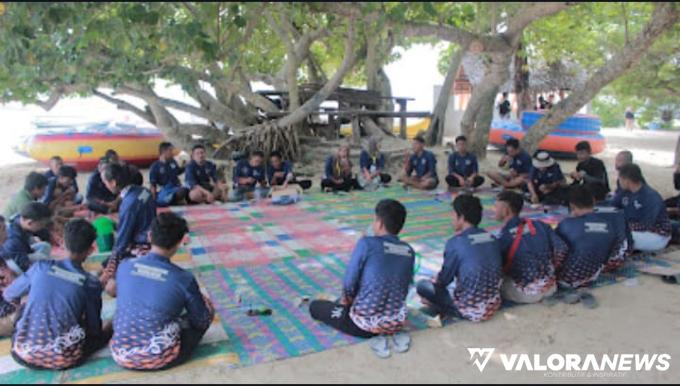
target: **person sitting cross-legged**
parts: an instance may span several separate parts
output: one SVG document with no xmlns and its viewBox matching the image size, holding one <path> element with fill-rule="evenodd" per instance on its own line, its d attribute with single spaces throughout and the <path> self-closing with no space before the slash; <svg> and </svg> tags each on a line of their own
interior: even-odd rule
<svg viewBox="0 0 680 386">
<path fill-rule="evenodd" d="M 335 155 L 327 157 L 324 167 L 324 174 L 321 181 L 321 189 L 325 192 L 332 192 L 343 191 L 348 192 L 353 189 L 362 189 L 353 173 L 352 169 L 353 165 L 349 157 L 350 153 L 350 147 L 346 144 L 342 144 Z"/>
<path fill-rule="evenodd" d="M 229 201 L 236 202 L 246 199 L 262 199 L 266 197 L 269 191 L 267 185 L 265 168 L 263 164 L 264 160 L 264 152 L 257 150 L 250 153 L 248 159 L 241 159 L 234 168 L 233 173 L 233 186 L 229 194 Z"/>
<path fill-rule="evenodd" d="M 169 142 L 162 142 L 159 146 L 159 159 L 152 164 L 149 171 L 150 189 L 156 201 L 158 206 L 163 207 L 171 205 L 186 205 L 188 197 L 188 189 L 182 186 L 180 182 L 179 176 L 184 173 L 184 168 L 177 163 L 174 158 L 174 146 Z M 160 190 L 157 189 L 160 185 Z"/>
<path fill-rule="evenodd" d="M 436 169 L 436 165 L 437 161 L 435 155 L 431 152 L 425 149 L 425 141 L 423 137 L 418 136 L 413 139 L 412 146 L 413 152 L 408 158 L 404 170 L 404 174 L 400 179 L 405 188 L 412 187 L 421 190 L 431 190 L 436 188 L 439 182 Z"/>
<path fill-rule="evenodd" d="M 283 159 L 283 155 L 278 151 L 272 151 L 270 155 L 270 160 L 266 170 L 267 180 L 272 189 L 276 190 L 279 189 L 286 189 L 289 184 L 295 184 L 300 186 L 304 191 L 310 188 L 312 184 L 311 180 L 298 180 L 294 172 L 294 167 L 292 162 Z"/>
<path fill-rule="evenodd" d="M 206 150 L 204 146 L 199 144 L 192 148 L 191 156 L 192 160 L 187 165 L 185 171 L 185 186 L 190 190 L 189 195 L 189 203 L 200 204 L 206 203 L 211 204 L 216 201 L 226 201 L 228 197 L 228 188 L 225 183 L 218 179 L 216 165 L 206 159 Z"/>
<path fill-rule="evenodd" d="M 24 305 L 20 306 L 13 336 L 11 353 L 16 362 L 32 369 L 47 369 L 62 370 L 82 364 L 88 356 L 105 347 L 111 336 L 110 324 L 103 325 L 101 317 L 102 301 L 102 287 L 97 278 L 85 271 L 82 264 L 94 250 L 96 231 L 90 223 L 83 219 L 74 219 L 67 223 L 64 236 L 66 249 L 69 254 L 68 258 L 61 260 L 47 260 L 34 263 L 28 271 L 14 280 L 3 294 L 5 300 L 18 305 L 24 296 L 28 295 Z"/>
<path fill-rule="evenodd" d="M 5 262 L 10 269 L 17 274 L 21 274 L 27 271 L 32 264 L 40 260 L 49 259 L 52 247 L 50 243 L 45 241 L 38 241 L 34 239 L 47 229 L 51 221 L 52 213 L 46 205 L 36 202 L 32 202 L 23 207 L 19 215 L 14 217 L 10 222 L 7 237 L 0 249 L 0 254 L 5 260 Z"/>
<path fill-rule="evenodd" d="M 117 195 L 108 190 L 102 179 L 102 174 L 106 166 L 109 162 L 106 157 L 102 157 L 99 161 L 97 169 L 89 177 L 86 189 L 86 204 L 88 209 L 94 213 L 103 214 L 116 213 L 120 203 L 120 196 Z"/>
<path fill-rule="evenodd" d="M 47 206 L 58 216 L 71 217 L 74 212 L 83 208 L 80 204 L 82 197 L 78 195 L 77 191 L 73 184 L 77 177 L 77 173 L 76 169 L 70 166 L 65 165 L 60 167 L 56 177 L 50 179 L 45 193 L 41 200 Z"/>
<path fill-rule="evenodd" d="M 554 262 L 562 260 L 567 252 L 567 246 L 557 235 L 550 226 L 541 221 L 536 221 L 529 219 L 524 219 L 519 216 L 524 204 L 524 200 L 521 194 L 511 191 L 503 191 L 497 197 L 495 208 L 497 220 L 503 223 L 498 238 L 504 260 L 503 269 L 505 275 L 501 289 L 502 298 L 518 303 L 535 303 L 554 294 L 557 288 Z"/>
<path fill-rule="evenodd" d="M 619 171 L 619 180 L 621 189 L 614 197 L 611 202 L 613 206 L 623 210 L 625 218 L 632 233 L 633 249 L 644 252 L 657 252 L 666 248 L 671 238 L 672 226 L 663 200 L 659 193 L 647 184 L 642 174 L 640 167 L 636 164 L 625 164 Z"/>
<path fill-rule="evenodd" d="M 522 188 L 526 183 L 532 168 L 532 160 L 528 153 L 520 147 L 519 139 L 511 138 L 506 141 L 505 149 L 507 153 L 499 160 L 498 167 L 509 167 L 509 174 L 496 171 L 487 172 L 487 176 L 492 180 L 493 184 L 501 186 L 506 189 Z"/>
<path fill-rule="evenodd" d="M 589 141 L 581 141 L 576 144 L 575 149 L 578 161 L 576 170 L 569 175 L 573 181 L 572 185 L 578 185 L 585 184 L 590 186 L 594 194 L 596 189 L 604 189 L 605 196 L 610 191 L 609 182 L 607 171 L 603 161 L 592 156 L 592 149 Z"/>
<path fill-rule="evenodd" d="M 532 167 L 526 186 L 532 203 L 536 204 L 541 203 L 548 205 L 559 205 L 566 204 L 566 180 L 558 163 L 545 151 L 537 151 L 532 161 Z"/>
<path fill-rule="evenodd" d="M 122 262 L 116 276 L 116 309 L 113 322 L 113 335 L 110 346 L 114 361 L 123 368 L 135 370 L 157 370 L 170 368 L 182 363 L 189 359 L 214 319 L 214 310 L 210 301 L 202 295 L 197 281 L 192 273 L 177 266 L 171 260 L 177 252 L 189 230 L 186 221 L 174 213 L 169 212 L 159 214 L 151 227 L 150 235 L 152 247 L 147 255 Z"/>
<path fill-rule="evenodd" d="M 398 201 L 390 199 L 380 200 L 375 209 L 375 216 L 372 227 L 374 235 L 361 238 L 356 245 L 344 277 L 342 296 L 338 302 L 315 300 L 310 303 L 310 313 L 312 317 L 344 333 L 361 338 L 368 338 L 381 334 L 393 334 L 402 330 L 407 317 L 406 297 L 414 275 L 415 253 L 410 245 L 400 240 L 398 236 L 405 222 L 407 214 L 405 207 Z M 383 347 L 380 351 L 384 351 L 387 347 Z"/>
<path fill-rule="evenodd" d="M 586 307 L 595 307 L 597 304 L 594 298 L 586 291 L 574 292 L 577 288 L 586 287 L 594 283 L 610 261 L 618 258 L 617 244 L 617 237 L 615 227 L 606 217 L 594 212 L 594 197 L 590 188 L 584 185 L 579 185 L 569 188 L 569 195 L 570 217 L 563 219 L 557 227 L 556 232 L 568 246 L 568 252 L 562 261 L 556 262 L 557 276 L 559 288 L 558 296 L 566 295 L 568 299 L 575 294 L 573 302 L 582 301 Z"/>
<path fill-rule="evenodd" d="M 448 170 L 449 174 L 445 177 L 449 188 L 476 188 L 480 186 L 484 183 L 484 177 L 479 175 L 478 164 L 477 159 L 475 155 L 467 151 L 467 141 L 466 137 L 461 135 L 455 139 L 455 143 L 456 151 L 449 156 L 448 161 Z"/>
<path fill-rule="evenodd" d="M 445 247 L 443 266 L 437 277 L 430 280 L 422 280 L 417 283 L 417 292 L 427 306 L 432 307 L 429 311 L 437 314 L 442 318 L 453 316 L 468 319 L 476 322 L 490 319 L 501 306 L 502 259 L 499 245 L 492 235 L 478 227 L 482 219 L 482 207 L 480 199 L 469 194 L 457 195 L 453 202 L 453 224 L 456 235 L 448 240 Z M 455 288 L 451 296 L 447 288 L 455 279 Z"/>
<path fill-rule="evenodd" d="M 606 272 L 620 267 L 624 264 L 625 260 L 633 251 L 633 247 L 634 243 L 630 229 L 625 217 L 623 210 L 610 205 L 606 198 L 606 188 L 597 183 L 587 185 L 592 191 L 595 201 L 594 212 L 606 219 L 610 222 L 616 237 L 614 253 L 603 270 Z"/>
<path fill-rule="evenodd" d="M 63 159 L 59 156 L 52 156 L 49 161 L 49 169 L 43 173 L 49 180 L 58 176 L 60 168 L 65 165 Z M 79 205 L 83 200 L 83 196 L 79 192 L 78 184 L 76 179 L 74 178 L 72 182 L 72 186 L 74 193 L 75 191 L 74 202 Z"/>
<path fill-rule="evenodd" d="M 49 180 L 43 174 L 36 172 L 31 172 L 26 176 L 23 188 L 17 193 L 10 198 L 5 207 L 2 215 L 9 221 L 22 211 L 21 210 L 28 204 L 34 202 L 35 202 L 44 196 Z"/>
<path fill-rule="evenodd" d="M 392 178 L 389 174 L 385 173 L 385 157 L 380 151 L 380 146 L 379 139 L 375 137 L 371 137 L 368 142 L 367 149 L 362 150 L 360 157 L 360 172 L 358 180 L 363 189 L 370 191 L 375 190 L 381 186 L 388 184 Z"/>
</svg>

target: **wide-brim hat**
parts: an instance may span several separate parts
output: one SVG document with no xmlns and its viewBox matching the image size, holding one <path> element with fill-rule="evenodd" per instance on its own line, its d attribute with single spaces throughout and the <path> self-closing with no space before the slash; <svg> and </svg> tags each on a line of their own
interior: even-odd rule
<svg viewBox="0 0 680 386">
<path fill-rule="evenodd" d="M 546 168 L 551 166 L 555 164 L 555 161 L 547 152 L 543 151 L 538 151 L 534 156 L 532 160 L 532 165 L 537 168 Z"/>
</svg>

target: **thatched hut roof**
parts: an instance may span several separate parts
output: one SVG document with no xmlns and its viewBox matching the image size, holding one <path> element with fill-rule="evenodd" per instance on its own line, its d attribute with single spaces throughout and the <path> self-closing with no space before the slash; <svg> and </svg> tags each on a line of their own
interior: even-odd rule
<svg viewBox="0 0 680 386">
<path fill-rule="evenodd" d="M 542 62 L 538 62 L 530 63 L 529 81 L 530 89 L 535 92 L 549 92 L 564 89 L 568 90 L 576 88 L 584 84 L 587 78 L 587 74 L 585 70 L 576 63 L 564 61 L 559 61 L 549 64 Z M 484 75 L 484 67 L 482 55 L 469 53 L 464 56 L 462 63 L 463 69 L 469 81 L 473 86 L 480 83 L 483 79 Z M 514 87 L 513 77 L 514 75 L 514 59 L 509 66 L 509 78 L 500 88 L 499 92 L 512 92 Z"/>
</svg>

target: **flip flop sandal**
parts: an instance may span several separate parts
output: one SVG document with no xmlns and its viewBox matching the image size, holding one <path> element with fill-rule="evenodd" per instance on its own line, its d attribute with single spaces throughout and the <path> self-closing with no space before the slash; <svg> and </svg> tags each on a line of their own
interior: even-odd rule
<svg viewBox="0 0 680 386">
<path fill-rule="evenodd" d="M 581 300 L 581 296 L 577 292 L 571 291 L 570 292 L 566 292 L 561 295 L 561 299 L 563 303 L 569 304 L 573 304 L 577 303 Z"/>
<path fill-rule="evenodd" d="M 384 336 L 380 335 L 372 338 L 369 341 L 369 345 L 374 354 L 380 358 L 383 359 L 389 358 L 391 355 L 388 345 L 388 339 Z"/>
<path fill-rule="evenodd" d="M 598 307 L 598 303 L 594 296 L 590 293 L 588 292 L 584 292 L 580 294 L 580 300 L 584 307 L 589 309 L 593 309 Z"/>
<path fill-rule="evenodd" d="M 392 335 L 392 340 L 394 351 L 398 353 L 404 353 L 408 351 L 410 347 L 411 339 L 410 335 L 405 332 L 400 332 Z"/>
<path fill-rule="evenodd" d="M 665 276 L 661 276 L 661 280 L 665 283 L 670 284 L 680 284 L 680 279 L 679 281 L 680 275 L 670 276 L 672 275 L 663 275 Z"/>
<path fill-rule="evenodd" d="M 556 293 L 550 296 L 546 297 L 542 299 L 541 303 L 547 306 L 553 306 L 561 301 L 563 297 L 561 293 L 557 292 Z"/>
</svg>

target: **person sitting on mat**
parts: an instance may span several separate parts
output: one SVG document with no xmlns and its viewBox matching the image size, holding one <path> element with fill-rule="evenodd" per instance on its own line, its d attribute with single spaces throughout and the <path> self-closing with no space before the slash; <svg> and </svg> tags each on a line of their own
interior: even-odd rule
<svg viewBox="0 0 680 386">
<path fill-rule="evenodd" d="M 210 161 L 206 160 L 206 148 L 202 145 L 196 145 L 192 148 L 191 157 L 192 159 L 186 167 L 185 176 L 185 186 L 190 190 L 189 195 L 189 199 L 191 203 L 200 204 L 204 203 L 211 204 L 217 200 L 223 202 L 227 200 L 228 188 L 225 183 L 218 179 L 216 165 Z"/>
<path fill-rule="evenodd" d="M 188 189 L 181 184 L 179 176 L 184 173 L 184 168 L 177 163 L 174 158 L 174 146 L 169 142 L 162 142 L 159 146 L 159 159 L 152 164 L 149 171 L 150 189 L 159 207 L 164 207 L 172 205 L 186 205 L 186 201 L 188 197 Z M 158 191 L 158 185 L 162 188 Z"/>
<path fill-rule="evenodd" d="M 46 172 L 42 173 L 50 180 L 57 177 L 59 173 L 60 168 L 64 165 L 63 159 L 59 156 L 52 156 L 49 161 L 49 168 Z M 83 197 L 79 193 L 79 189 L 77 179 L 74 179 L 72 183 L 73 185 L 73 189 L 76 193 L 76 197 L 75 202 L 79 203 L 83 201 Z"/>
<path fill-rule="evenodd" d="M 600 274 L 610 261 L 617 258 L 616 243 L 616 235 L 614 227 L 606 218 L 594 212 L 594 197 L 589 187 L 580 185 L 569 188 L 569 195 L 570 217 L 566 218 L 559 223 L 556 232 L 565 242 L 568 247 L 568 253 L 562 261 L 556 262 L 558 284 L 561 290 L 557 295 L 566 299 L 568 303 L 582 301 L 585 306 L 591 308 L 598 306 L 592 295 L 585 291 L 573 292 L 578 288 L 589 286 L 596 281 Z"/>
<path fill-rule="evenodd" d="M 439 314 L 440 318 L 447 318 L 452 316 L 465 318 L 476 322 L 490 319 L 501 306 L 502 258 L 499 244 L 491 234 L 478 227 L 482 219 L 482 207 L 480 199 L 469 194 L 460 194 L 453 200 L 453 224 L 456 235 L 447 241 L 444 253 L 444 263 L 437 277 L 429 280 L 422 280 L 417 283 L 417 292 L 431 312 Z M 456 284 L 452 296 L 447 288 L 454 280 Z"/>
<path fill-rule="evenodd" d="M 407 315 L 406 297 L 414 275 L 415 253 L 411 246 L 398 238 L 407 217 L 406 208 L 398 201 L 391 199 L 383 199 L 375 206 L 375 217 L 372 225 L 373 235 L 361 238 L 356 245 L 344 276 L 342 296 L 338 302 L 323 300 L 315 300 L 310 303 L 310 313 L 312 317 L 344 333 L 361 338 L 368 338 L 382 334 L 394 334 L 401 331 L 406 321 Z"/>
<path fill-rule="evenodd" d="M 358 179 L 358 181 L 362 188 L 370 191 L 375 190 L 381 186 L 387 184 L 391 181 L 392 177 L 388 174 L 384 172 L 385 168 L 385 157 L 380 151 L 380 145 L 379 138 L 375 137 L 371 137 L 368 142 L 367 149 L 362 150 L 360 154 L 360 173 Z"/>
<path fill-rule="evenodd" d="M 498 166 L 502 168 L 509 167 L 510 171 L 508 174 L 496 171 L 487 172 L 487 175 L 495 184 L 507 189 L 521 188 L 525 185 L 532 168 L 532 161 L 531 157 L 525 150 L 521 149 L 519 141 L 515 138 L 511 138 L 506 141 L 505 149 L 506 153 L 499 161 Z"/>
<path fill-rule="evenodd" d="M 439 182 L 436 169 L 436 165 L 437 161 L 435 155 L 431 152 L 425 149 L 425 139 L 421 136 L 417 136 L 413 139 L 412 146 L 413 153 L 409 156 L 408 161 L 405 165 L 404 175 L 400 179 L 404 186 L 404 188 L 411 187 L 421 190 L 432 190 L 436 188 Z M 415 172 L 414 176 L 411 175 Z"/>
<path fill-rule="evenodd" d="M 229 201 L 236 202 L 246 199 L 264 199 L 267 195 L 269 191 L 267 185 L 265 168 L 263 164 L 264 160 L 264 152 L 257 150 L 250 152 L 248 159 L 240 159 L 233 170 L 233 186 L 229 194 Z"/>
<path fill-rule="evenodd" d="M 92 173 L 88 180 L 86 191 L 86 204 L 88 209 L 94 213 L 105 214 L 113 213 L 117 212 L 120 201 L 120 197 L 108 190 L 101 177 L 104 170 L 109 161 L 106 157 L 100 158 L 97 170 Z"/>
<path fill-rule="evenodd" d="M 19 314 L 12 340 L 12 348 L 11 353 L 16 362 L 31 369 L 50 369 L 61 370 L 71 368 L 83 363 L 88 356 L 105 347 L 111 337 L 110 323 L 104 327 L 101 319 L 102 299 L 102 287 L 97 278 L 85 271 L 82 265 L 89 255 L 93 253 L 96 234 L 94 227 L 84 219 L 73 219 L 66 224 L 64 237 L 66 249 L 70 255 L 66 259 L 41 261 L 33 264 L 27 272 L 16 279 L 3 293 L 4 300 L 18 305 L 23 297 L 28 294 L 27 300 Z"/>
<path fill-rule="evenodd" d="M 104 269 L 100 277 L 101 282 L 106 285 L 107 292 L 112 292 L 115 285 L 114 277 L 118 266 L 123 259 L 140 255 L 146 252 L 149 246 L 148 239 L 148 232 L 152 222 L 156 217 L 156 203 L 148 189 L 133 183 L 130 169 L 115 163 L 108 163 L 102 175 L 104 184 L 113 193 L 122 196 L 119 213 L 119 219 L 114 244 L 110 258 L 104 262 Z"/>
<path fill-rule="evenodd" d="M 561 205 L 566 203 L 566 180 L 562 172 L 559 164 L 545 151 L 537 151 L 532 161 L 532 167 L 526 186 L 532 203 L 536 204 L 541 203 L 548 205 Z"/>
<path fill-rule="evenodd" d="M 613 270 L 623 265 L 626 257 L 632 253 L 633 241 L 631 232 L 625 217 L 623 211 L 615 207 L 610 205 L 606 198 L 606 191 L 603 186 L 598 186 L 602 183 L 594 183 L 587 186 L 591 189 L 595 202 L 594 212 L 606 219 L 611 223 L 616 238 L 614 250 L 615 252 L 606 265 L 604 271 Z"/>
<path fill-rule="evenodd" d="M 352 170 L 353 165 L 349 157 L 350 153 L 350 148 L 348 144 L 344 144 L 339 147 L 337 154 L 333 156 L 329 156 L 325 161 L 324 172 L 321 183 L 321 189 L 325 192 L 330 192 L 343 191 L 348 192 L 353 189 L 360 189 L 358 182 L 354 176 Z"/>
<path fill-rule="evenodd" d="M 73 183 L 77 177 L 77 173 L 76 169 L 70 166 L 62 166 L 59 170 L 57 176 L 49 180 L 46 191 L 40 201 L 48 206 L 51 211 L 70 218 L 74 212 L 81 209 L 82 197 L 79 197 L 77 192 L 74 187 Z"/>
<path fill-rule="evenodd" d="M 18 214 L 20 213 L 24 206 L 38 200 L 44 196 L 49 180 L 43 174 L 36 172 L 31 172 L 26 176 L 23 188 L 19 192 L 12 196 L 3 211 L 3 216 L 9 221 Z"/>
<path fill-rule="evenodd" d="M 152 224 L 150 234 L 152 248 L 149 253 L 139 258 L 127 260 L 121 263 L 116 276 L 117 287 L 116 292 L 116 309 L 113 322 L 113 335 L 110 346 L 114 361 L 123 368 L 135 370 L 157 370 L 166 369 L 180 364 L 189 359 L 214 319 L 214 312 L 211 302 L 202 295 L 196 279 L 192 273 L 171 262 L 172 257 L 176 254 L 189 230 L 186 221 L 174 213 L 168 212 L 159 214 Z"/>
<path fill-rule="evenodd" d="M 613 206 L 623 210 L 627 222 L 632 233 L 633 249 L 644 252 L 655 252 L 665 249 L 669 242 L 672 232 L 671 222 L 668 216 L 664 202 L 660 194 L 646 183 L 640 168 L 637 164 L 625 164 L 619 171 L 619 181 L 621 188 L 620 192 L 615 195 L 611 202 Z"/>
<path fill-rule="evenodd" d="M 312 180 L 297 180 L 293 170 L 294 166 L 293 163 L 287 160 L 283 160 L 283 155 L 278 151 L 273 151 L 270 155 L 270 161 L 266 171 L 267 176 L 267 180 L 272 189 L 286 189 L 289 184 L 298 184 L 304 191 L 310 188 L 312 184 Z"/>
<path fill-rule="evenodd" d="M 605 196 L 610 191 L 609 182 L 607 171 L 603 161 L 592 156 L 591 144 L 587 141 L 581 141 L 576 144 L 575 149 L 578 163 L 575 171 L 569 174 L 573 181 L 572 185 L 578 185 L 585 184 L 590 186 L 594 194 L 596 189 L 604 189 Z"/>
<path fill-rule="evenodd" d="M 14 330 L 14 321 L 16 317 L 16 313 L 17 307 L 13 304 L 4 300 L 3 295 L 4 290 L 9 286 L 18 275 L 7 266 L 3 255 L 2 246 L 7 238 L 7 230 L 4 216 L 0 216 L 0 337 L 7 337 L 11 336 Z"/>
<path fill-rule="evenodd" d="M 50 258 L 51 249 L 51 243 L 43 241 L 36 241 L 34 237 L 39 235 L 47 229 L 51 221 L 51 212 L 47 206 L 38 202 L 31 202 L 23 207 L 19 215 L 10 220 L 10 225 L 7 233 L 7 237 L 0 249 L 0 254 L 5 260 L 8 267 L 17 274 L 21 274 L 27 271 L 33 262 Z"/>
<path fill-rule="evenodd" d="M 479 175 L 478 164 L 477 157 L 473 154 L 468 152 L 466 147 L 467 143 L 466 137 L 462 135 L 455 138 L 455 143 L 456 151 L 451 154 L 448 159 L 448 171 L 449 175 L 446 176 L 446 181 L 450 189 L 453 188 L 476 188 L 480 186 L 485 182 L 484 177 Z"/>
<path fill-rule="evenodd" d="M 498 195 L 495 205 L 496 219 L 504 224 L 499 233 L 498 239 L 504 261 L 503 266 L 504 278 L 501 290 L 502 298 L 518 303 L 535 303 L 555 294 L 557 287 L 554 262 L 562 260 L 567 252 L 567 246 L 557 235 L 550 226 L 541 221 L 519 218 L 524 202 L 522 195 L 513 191 L 503 191 Z"/>
</svg>

